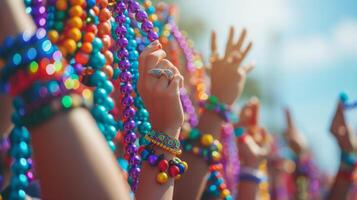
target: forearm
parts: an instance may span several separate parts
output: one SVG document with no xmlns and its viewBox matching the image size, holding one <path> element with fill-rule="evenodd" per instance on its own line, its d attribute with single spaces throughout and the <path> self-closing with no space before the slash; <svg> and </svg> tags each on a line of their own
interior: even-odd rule
<svg viewBox="0 0 357 200">
<path fill-rule="evenodd" d="M 174 199 L 199 199 L 203 193 L 206 182 L 206 177 L 208 173 L 208 167 L 207 162 L 203 159 L 189 152 L 183 152 L 183 159 L 190 164 L 187 174 L 178 181 L 177 181 L 175 189 Z M 198 123 L 198 128 L 202 134 L 212 134 L 216 138 L 218 138 L 220 133 L 223 122 L 219 115 L 213 112 L 208 111 L 204 111 L 200 118 L 199 125 Z M 191 192 L 185 192 L 189 190 Z"/>
<path fill-rule="evenodd" d="M 238 185 L 238 194 L 236 198 L 236 200 L 255 200 L 257 196 L 258 188 L 259 184 L 254 182 L 244 181 L 240 181 Z"/>
<path fill-rule="evenodd" d="M 347 199 L 348 192 L 351 186 L 352 186 L 352 182 L 350 179 L 350 178 L 344 176 L 344 174 L 338 173 L 337 172 L 333 185 L 332 185 L 327 199 L 329 200 L 342 199 Z"/>
<path fill-rule="evenodd" d="M 11 114 L 13 110 L 12 109 L 11 98 L 8 96 L 4 95 L 0 95 L 0 138 L 4 137 L 6 133 L 7 134 L 8 134 L 12 125 L 11 120 Z"/>
<path fill-rule="evenodd" d="M 168 181 L 166 183 L 160 184 L 157 181 L 157 176 L 159 172 L 158 167 L 149 165 L 148 160 L 142 164 L 142 172 L 140 178 L 140 184 L 137 191 L 135 196 L 137 200 L 172 200 L 174 191 L 174 177 L 168 177 Z M 154 146 L 155 154 L 159 155 L 164 154 L 164 159 L 168 161 L 173 159 L 175 156 L 168 152 L 163 150 L 161 148 Z M 174 138 L 178 139 L 180 131 L 178 130 L 168 130 L 163 132 L 173 137 Z M 186 176 L 186 172 L 183 176 L 184 177 Z"/>
<path fill-rule="evenodd" d="M 87 111 L 83 109 L 74 109 L 72 111 L 58 115 L 44 124 L 31 130 L 32 136 L 32 143 L 34 154 L 34 158 L 36 165 L 36 170 L 39 176 L 42 193 L 42 197 L 46 199 L 129 199 L 129 190 L 127 185 L 121 174 L 114 157 L 109 148 L 108 148 L 95 123 Z"/>
</svg>

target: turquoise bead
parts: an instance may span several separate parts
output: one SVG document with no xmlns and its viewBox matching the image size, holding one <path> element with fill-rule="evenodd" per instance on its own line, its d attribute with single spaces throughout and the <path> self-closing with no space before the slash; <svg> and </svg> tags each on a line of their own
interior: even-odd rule
<svg viewBox="0 0 357 200">
<path fill-rule="evenodd" d="M 95 71 L 90 78 L 90 82 L 92 85 L 96 85 L 101 83 L 105 81 L 106 80 L 106 76 L 104 72 L 100 71 Z"/>
<path fill-rule="evenodd" d="M 127 49 L 130 50 L 135 50 L 137 46 L 137 44 L 136 40 L 129 40 L 128 43 Z"/>
<path fill-rule="evenodd" d="M 112 114 L 109 113 L 106 119 L 106 123 L 113 126 L 116 126 L 116 122 Z"/>
<path fill-rule="evenodd" d="M 26 189 L 24 188 L 28 187 L 29 183 L 27 178 L 26 175 L 22 174 L 18 174 L 20 175 L 16 175 L 12 176 L 11 181 L 11 186 L 13 186 L 15 188 Z"/>
<path fill-rule="evenodd" d="M 16 174 L 24 173 L 29 169 L 29 165 L 28 161 L 24 158 L 21 158 L 19 159 L 14 162 L 13 163 L 11 167 L 13 172 L 18 173 Z"/>
<path fill-rule="evenodd" d="M 108 94 L 112 93 L 114 89 L 114 87 L 112 83 L 110 82 L 112 81 L 106 80 L 103 84 L 99 85 L 104 89 L 105 89 Z"/>
<path fill-rule="evenodd" d="M 94 69 L 98 70 L 102 68 L 105 64 L 106 63 L 106 59 L 104 55 L 100 52 L 95 52 L 94 54 L 93 52 L 90 58 L 90 63 L 89 63 Z"/>
<path fill-rule="evenodd" d="M 92 43 L 93 51 L 95 52 L 99 52 L 100 50 L 103 46 L 103 44 L 100 38 L 96 37 L 93 41 Z"/>
<path fill-rule="evenodd" d="M 116 149 L 116 147 L 113 141 L 109 141 L 107 142 L 109 147 L 111 150 L 112 151 L 114 152 Z"/>
<path fill-rule="evenodd" d="M 137 51 L 129 51 L 129 60 L 137 60 L 139 57 L 139 55 Z M 131 67 L 135 68 L 138 66 L 135 66 L 135 67 L 131 65 L 131 66 Z M 132 64 L 134 62 L 130 63 Z"/>
<path fill-rule="evenodd" d="M 110 125 L 111 126 L 107 126 L 105 133 L 105 134 L 107 138 L 107 139 L 111 140 L 116 136 L 117 132 L 116 128 L 115 127 Z"/>
<path fill-rule="evenodd" d="M 131 67 L 137 70 L 139 65 L 139 62 L 137 61 L 132 61 L 131 63 Z"/>
<path fill-rule="evenodd" d="M 141 125 L 140 123 L 139 130 L 139 132 L 143 135 L 144 135 L 150 132 L 152 128 L 150 123 L 146 121 L 144 123 L 143 121 Z"/>
<path fill-rule="evenodd" d="M 119 68 L 115 68 L 113 71 L 113 79 L 116 80 L 118 79 L 121 71 Z"/>
<path fill-rule="evenodd" d="M 149 118 L 149 112 L 145 109 L 143 108 L 139 110 L 136 114 L 138 119 L 144 121 L 144 120 L 148 120 Z"/>
<path fill-rule="evenodd" d="M 97 90 L 96 88 L 93 94 L 94 99 L 105 99 L 108 95 L 105 89 L 101 88 L 97 88 Z"/>
<path fill-rule="evenodd" d="M 113 109 L 114 107 L 114 102 L 112 98 L 111 97 L 107 97 L 106 99 L 105 97 L 104 105 L 108 111 Z"/>
<path fill-rule="evenodd" d="M 25 200 L 26 198 L 26 192 L 24 190 L 20 189 L 21 190 L 16 190 L 11 192 L 10 195 L 9 199 L 14 200 Z"/>
<path fill-rule="evenodd" d="M 31 152 L 29 147 L 27 143 L 22 141 L 22 142 L 18 143 L 20 144 L 15 145 L 11 148 L 11 152 L 12 156 L 14 156 L 16 158 L 26 157 L 27 158 L 30 156 Z"/>
<path fill-rule="evenodd" d="M 91 112 L 94 118 L 97 120 L 103 119 L 103 116 L 106 112 L 106 108 L 104 106 L 100 105 L 97 105 L 93 107 Z"/>
<path fill-rule="evenodd" d="M 23 141 L 28 142 L 29 142 L 30 138 L 30 135 L 26 128 L 22 128 L 17 127 L 13 128 L 13 129 L 11 133 L 10 138 L 13 144 L 14 143 L 19 143 Z"/>
</svg>

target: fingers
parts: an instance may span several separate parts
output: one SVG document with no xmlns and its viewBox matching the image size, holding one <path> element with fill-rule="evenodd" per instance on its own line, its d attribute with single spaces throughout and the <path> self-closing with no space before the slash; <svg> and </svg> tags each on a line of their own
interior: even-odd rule
<svg viewBox="0 0 357 200">
<path fill-rule="evenodd" d="M 211 36 L 211 59 L 217 59 L 218 57 L 217 43 L 217 39 L 216 32 L 214 31 L 212 31 Z"/>
<path fill-rule="evenodd" d="M 229 32 L 228 38 L 226 46 L 225 54 L 225 58 L 229 58 L 231 55 L 231 51 L 233 50 L 234 44 L 233 45 L 234 34 L 235 30 L 233 26 L 231 26 Z"/>
<path fill-rule="evenodd" d="M 287 123 L 287 127 L 289 128 L 293 128 L 294 126 L 293 119 L 292 121 L 291 113 L 288 107 L 284 109 L 286 122 Z"/>
<path fill-rule="evenodd" d="M 241 54 L 239 63 L 237 63 L 238 65 L 241 64 L 241 63 L 245 58 L 251 49 L 253 44 L 254 43 L 250 42 L 249 43 L 245 49 L 243 50 Z"/>
<path fill-rule="evenodd" d="M 140 55 L 139 60 L 140 67 L 139 68 L 139 72 L 140 74 L 144 74 L 146 65 L 146 59 L 149 54 L 157 50 L 161 49 L 161 44 L 156 40 L 150 44 L 144 49 Z"/>
<path fill-rule="evenodd" d="M 247 32 L 245 28 L 244 28 L 241 32 L 239 39 L 236 45 L 235 44 L 235 49 L 240 50 L 245 39 Z"/>
<path fill-rule="evenodd" d="M 174 92 L 172 93 L 177 93 L 175 92 L 179 93 L 179 89 L 183 87 L 183 83 L 184 79 L 182 75 L 178 74 L 176 74 L 170 83 L 169 88 L 168 86 L 169 91 Z"/>
<path fill-rule="evenodd" d="M 255 67 L 255 64 L 254 63 L 250 63 L 252 64 L 245 65 L 242 67 L 240 68 L 243 69 L 246 74 L 250 73 Z"/>
</svg>

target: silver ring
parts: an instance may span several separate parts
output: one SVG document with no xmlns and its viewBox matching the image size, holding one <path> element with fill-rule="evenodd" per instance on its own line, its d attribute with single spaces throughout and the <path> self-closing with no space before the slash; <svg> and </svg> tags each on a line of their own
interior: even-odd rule
<svg viewBox="0 0 357 200">
<path fill-rule="evenodd" d="M 161 77 L 163 73 L 162 69 L 154 68 L 155 69 L 151 69 L 147 72 L 152 75 L 156 78 L 160 78 Z"/>
</svg>

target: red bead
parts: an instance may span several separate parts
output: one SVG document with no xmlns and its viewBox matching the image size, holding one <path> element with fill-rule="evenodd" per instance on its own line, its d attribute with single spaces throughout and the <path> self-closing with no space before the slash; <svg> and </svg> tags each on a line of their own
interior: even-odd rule
<svg viewBox="0 0 357 200">
<path fill-rule="evenodd" d="M 180 171 L 178 167 L 175 165 L 173 165 L 169 167 L 169 172 L 168 170 L 170 177 L 174 177 L 178 175 Z"/>
<path fill-rule="evenodd" d="M 161 160 L 158 165 L 159 170 L 163 172 L 167 170 L 169 166 L 169 164 L 167 160 Z"/>
</svg>

